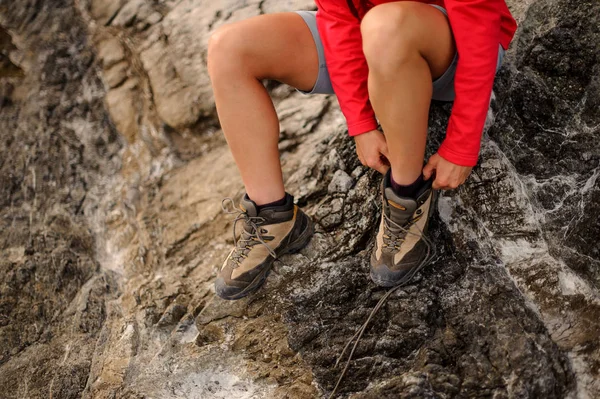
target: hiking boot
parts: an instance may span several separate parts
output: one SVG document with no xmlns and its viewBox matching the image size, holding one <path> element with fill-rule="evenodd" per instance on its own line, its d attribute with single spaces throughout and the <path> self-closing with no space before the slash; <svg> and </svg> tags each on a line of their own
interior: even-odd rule
<svg viewBox="0 0 600 399">
<path fill-rule="evenodd" d="M 372 279 L 378 286 L 389 287 L 397 285 L 412 270 L 419 267 L 429 260 L 433 249 L 431 242 L 426 236 L 429 218 L 432 212 L 436 194 L 431 186 L 433 178 L 425 182 L 414 198 L 407 198 L 398 196 L 391 187 L 389 170 L 382 181 L 382 188 L 383 206 L 381 223 L 372 255 L 370 273 Z"/>
<path fill-rule="evenodd" d="M 216 294 L 221 298 L 230 300 L 242 298 L 256 291 L 265 281 L 275 260 L 282 255 L 299 251 L 308 243 L 313 233 L 312 223 L 308 216 L 293 203 L 293 197 L 286 193 L 286 205 L 263 208 L 259 212 L 257 206 L 246 194 L 240 203 L 240 209 L 228 213 L 237 213 L 234 223 L 233 230 L 235 245 L 222 266 L 215 284 Z M 243 228 L 240 235 L 236 236 L 236 226 L 238 222 L 242 222 Z"/>
</svg>

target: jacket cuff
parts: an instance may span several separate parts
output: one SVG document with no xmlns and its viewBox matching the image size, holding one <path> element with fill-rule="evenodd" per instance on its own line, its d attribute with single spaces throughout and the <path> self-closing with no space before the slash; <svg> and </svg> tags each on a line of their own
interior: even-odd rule
<svg viewBox="0 0 600 399">
<path fill-rule="evenodd" d="M 472 167 L 476 165 L 478 160 L 479 154 L 466 154 L 457 152 L 449 148 L 445 141 L 444 141 L 440 147 L 437 152 L 441 157 L 450 162 L 457 165 L 469 167 Z"/>
<path fill-rule="evenodd" d="M 357 136 L 361 134 L 369 132 L 377 129 L 378 125 L 377 121 L 373 118 L 368 118 L 370 119 L 363 120 L 352 124 L 348 123 L 348 132 L 350 136 Z"/>
</svg>

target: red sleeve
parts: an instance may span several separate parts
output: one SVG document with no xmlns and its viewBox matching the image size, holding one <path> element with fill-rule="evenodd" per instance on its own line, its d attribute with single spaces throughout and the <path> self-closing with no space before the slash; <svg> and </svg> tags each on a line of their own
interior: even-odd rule
<svg viewBox="0 0 600 399">
<path fill-rule="evenodd" d="M 459 56 L 455 78 L 455 99 L 445 139 L 438 151 L 439 155 L 452 163 L 465 166 L 473 166 L 477 163 L 482 133 L 488 109 L 496 70 L 501 28 L 501 18 L 500 13 L 502 0 L 445 0 L 445 4 L 454 36 Z"/>
<path fill-rule="evenodd" d="M 368 76 L 368 69 L 362 48 L 362 40 L 359 20 L 350 11 L 344 2 L 336 3 L 317 0 L 317 25 L 323 44 L 332 86 L 337 96 L 340 107 L 346 119 L 350 136 L 354 136 L 377 129 L 377 122 L 369 100 L 367 80 Z"/>
</svg>

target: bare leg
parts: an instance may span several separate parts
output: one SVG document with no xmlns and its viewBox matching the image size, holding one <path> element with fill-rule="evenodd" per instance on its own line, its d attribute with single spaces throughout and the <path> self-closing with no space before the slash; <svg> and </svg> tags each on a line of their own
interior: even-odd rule
<svg viewBox="0 0 600 399">
<path fill-rule="evenodd" d="M 304 90 L 311 90 L 318 76 L 318 55 L 310 30 L 300 16 L 294 13 L 281 13 L 260 16 L 236 23 L 223 26 L 211 36 L 208 49 L 208 68 L 212 83 L 220 122 L 250 198 L 260 205 L 281 199 L 285 195 L 278 150 L 279 122 L 270 97 L 259 80 L 267 78 L 278 80 Z"/>
<path fill-rule="evenodd" d="M 399 184 L 411 184 L 419 177 L 423 168 L 423 164 L 427 133 L 428 114 L 432 93 L 432 80 L 442 75 L 450 64 L 455 54 L 455 49 L 450 26 L 444 14 L 430 5 L 414 2 L 397 2 L 380 5 L 371 10 L 364 18 L 361 26 L 364 52 L 369 66 L 369 76 L 368 80 L 370 100 L 384 130 L 389 151 L 393 178 Z"/>
</svg>

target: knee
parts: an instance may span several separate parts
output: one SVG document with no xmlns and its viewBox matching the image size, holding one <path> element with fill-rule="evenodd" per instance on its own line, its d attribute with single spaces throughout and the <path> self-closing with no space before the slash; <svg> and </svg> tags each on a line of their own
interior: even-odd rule
<svg viewBox="0 0 600 399">
<path fill-rule="evenodd" d="M 409 4 L 399 3 L 383 4 L 375 7 L 366 14 L 361 23 L 361 31 L 363 43 L 363 51 L 371 70 L 383 72 L 390 71 L 418 54 L 413 15 L 411 11 L 411 4 L 407 2 Z"/>
<path fill-rule="evenodd" d="M 207 49 L 207 66 L 208 72 L 213 80 L 222 74 L 230 74 L 232 70 L 238 68 L 243 65 L 243 59 L 244 55 L 247 51 L 244 41 L 239 39 L 243 37 L 236 24 L 223 25 L 219 28 L 209 37 Z"/>
</svg>

